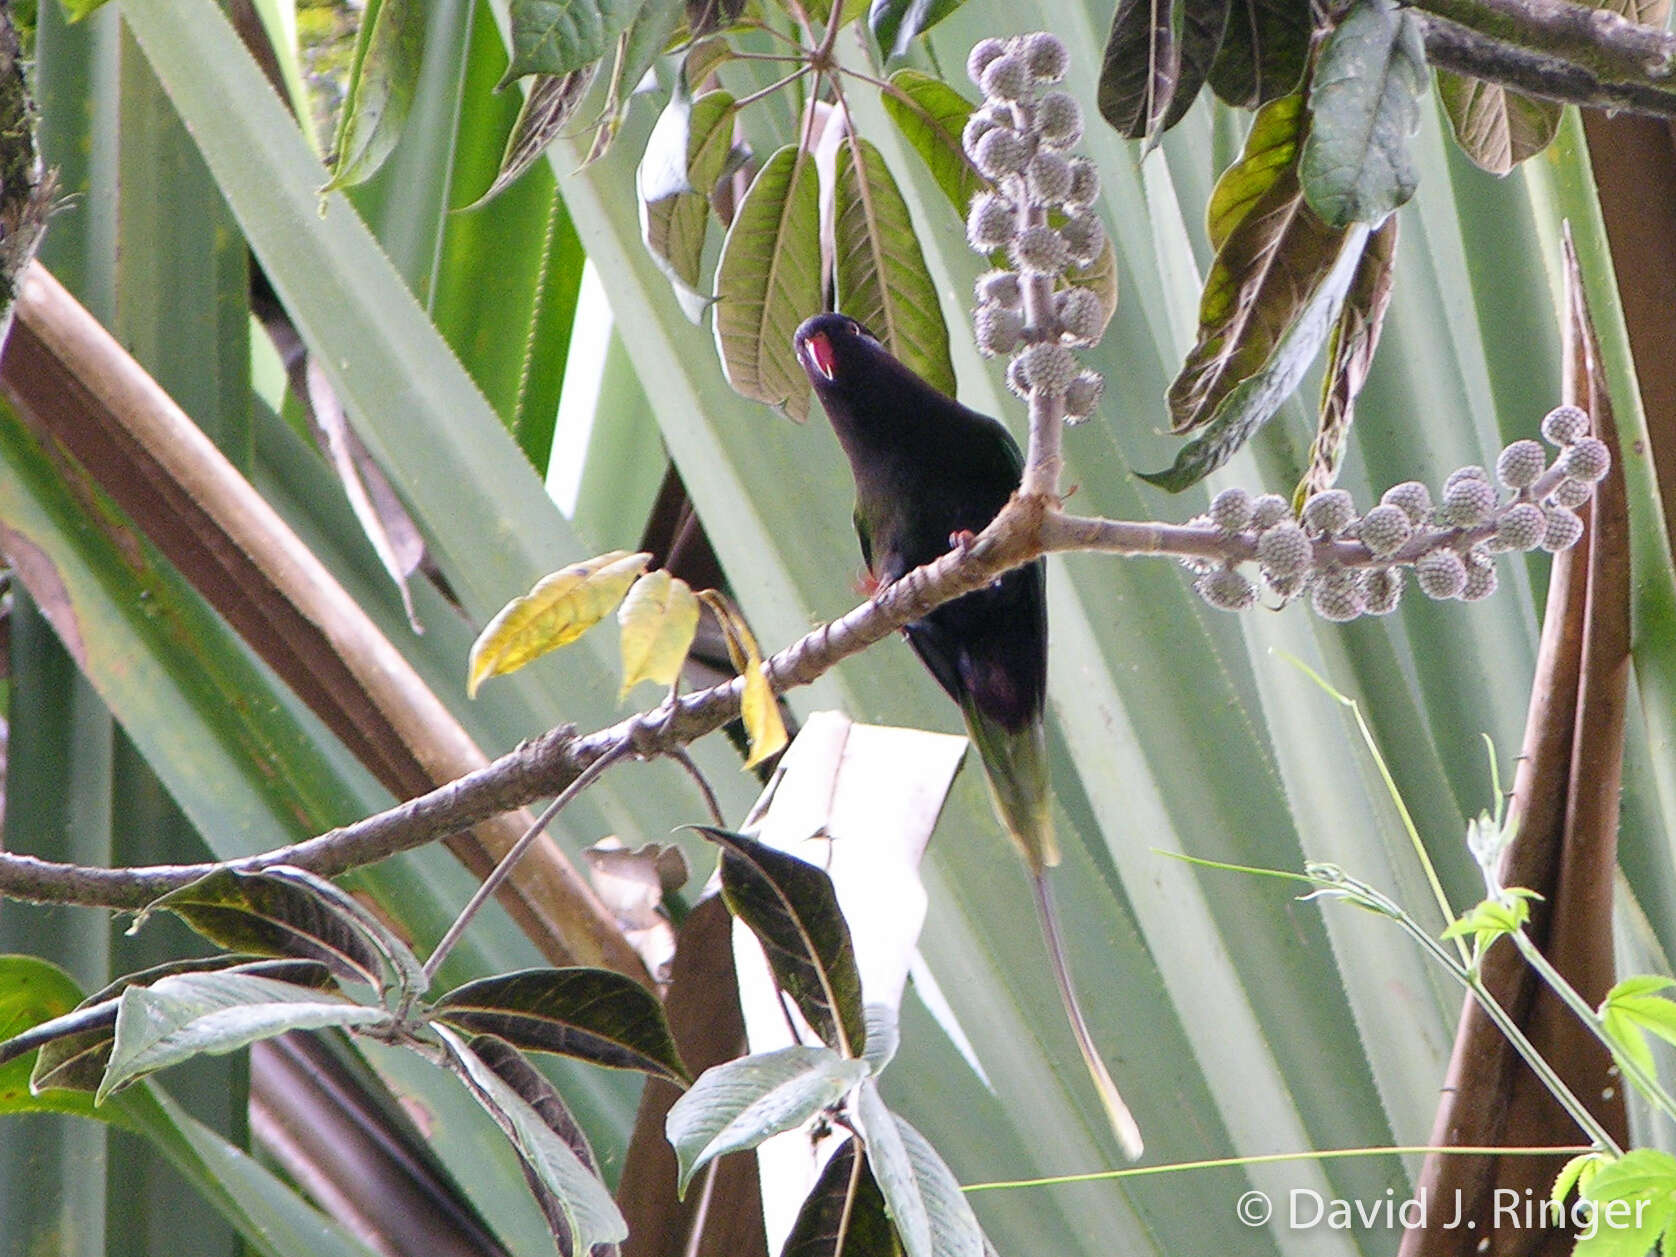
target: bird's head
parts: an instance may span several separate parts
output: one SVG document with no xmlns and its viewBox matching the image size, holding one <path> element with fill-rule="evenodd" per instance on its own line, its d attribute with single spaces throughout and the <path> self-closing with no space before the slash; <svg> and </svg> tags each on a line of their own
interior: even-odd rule
<svg viewBox="0 0 1676 1257">
<path fill-rule="evenodd" d="M 795 351 L 813 386 L 823 398 L 852 388 L 867 368 L 890 356 L 871 332 L 853 318 L 839 313 L 822 313 L 809 318 L 799 327 L 794 336 Z"/>
</svg>

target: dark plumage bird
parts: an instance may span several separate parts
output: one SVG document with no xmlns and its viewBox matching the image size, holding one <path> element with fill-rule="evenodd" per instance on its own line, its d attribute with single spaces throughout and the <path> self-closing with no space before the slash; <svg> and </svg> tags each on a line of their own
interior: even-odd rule
<svg viewBox="0 0 1676 1257">
<path fill-rule="evenodd" d="M 856 487 L 855 525 L 870 573 L 883 586 L 963 543 L 990 523 L 1020 485 L 1023 459 L 1006 427 L 939 392 L 889 353 L 863 326 L 845 315 L 830 313 L 809 318 L 795 333 L 795 349 L 850 461 Z M 1047 628 L 1044 563 L 1039 559 L 940 607 L 905 628 L 911 647 L 958 705 L 980 755 L 998 814 L 1028 866 L 1054 970 L 1077 1041 L 1121 1143 L 1132 1157 L 1141 1154 L 1140 1134 L 1092 1043 L 1069 978 L 1046 872 L 1059 858 L 1052 832 L 1043 716 L 1046 685 Z"/>
</svg>

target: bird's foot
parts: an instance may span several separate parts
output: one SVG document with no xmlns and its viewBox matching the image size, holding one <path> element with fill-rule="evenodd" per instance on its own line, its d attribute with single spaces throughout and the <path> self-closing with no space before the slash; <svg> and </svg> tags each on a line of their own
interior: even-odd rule
<svg viewBox="0 0 1676 1257">
<path fill-rule="evenodd" d="M 963 553 L 969 549 L 976 539 L 976 533 L 968 529 L 962 529 L 949 534 L 949 546 L 951 550 L 957 550 Z"/>
<path fill-rule="evenodd" d="M 882 583 L 869 569 L 861 568 L 852 579 L 852 588 L 857 595 L 868 598 L 876 597 L 882 587 Z"/>
</svg>

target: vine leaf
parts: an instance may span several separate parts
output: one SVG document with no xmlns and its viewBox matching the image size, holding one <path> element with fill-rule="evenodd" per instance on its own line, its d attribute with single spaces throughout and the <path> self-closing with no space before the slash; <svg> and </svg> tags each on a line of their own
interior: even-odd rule
<svg viewBox="0 0 1676 1257">
<path fill-rule="evenodd" d="M 819 188 L 814 158 L 793 144 L 777 150 L 757 174 L 738 209 L 723 246 L 716 277 L 715 335 L 725 376 L 734 389 L 746 397 L 779 407 L 799 423 L 807 417 L 810 390 L 807 378 L 796 359 L 792 339 L 796 328 L 810 312 L 822 308 Z"/>
<path fill-rule="evenodd" d="M 963 130 L 976 105 L 941 80 L 912 68 L 895 70 L 889 81 L 896 91 L 882 93 L 882 104 L 900 133 L 925 164 L 936 183 L 958 212 L 964 215 L 973 195 L 990 186 L 966 154 L 962 141 Z"/>
<path fill-rule="evenodd" d="M 431 1017 L 468 1033 L 492 1035 L 519 1049 L 560 1054 L 611 1067 L 635 1070 L 682 1084 L 688 1080 L 658 999 L 632 979 L 608 970 L 579 967 L 563 969 L 534 969 L 485 978 L 462 985 L 441 997 L 432 1008 Z"/>
<path fill-rule="evenodd" d="M 1418 131 L 1421 96 L 1427 85 L 1425 54 L 1417 17 L 1393 0 L 1358 0 L 1327 40 L 1315 69 L 1310 94 L 1312 121 L 1300 160 L 1300 178 L 1309 204 L 1326 224 L 1339 229 L 1357 221 L 1376 224 L 1412 197 L 1419 178 L 1407 142 Z"/>
<path fill-rule="evenodd" d="M 615 608 L 650 559 L 650 554 L 613 551 L 549 574 L 536 584 L 528 594 L 511 600 L 480 633 L 469 654 L 467 690 L 472 697 L 485 679 L 517 670 L 542 655 L 572 642 Z"/>
<path fill-rule="evenodd" d="M 478 1039 L 469 1044 L 445 1026 L 434 1025 L 468 1090 L 508 1137 L 518 1154 L 545 1213 L 562 1251 L 587 1255 L 596 1244 L 613 1244 L 627 1236 L 627 1223 L 592 1165 L 592 1154 L 580 1155 L 575 1144 L 581 1134 L 553 1089 L 540 1074 L 503 1045 Z M 486 1056 L 473 1049 L 486 1048 Z"/>
<path fill-rule="evenodd" d="M 696 633 L 699 619 L 699 601 L 686 582 L 672 576 L 663 568 L 640 577 L 618 608 L 623 679 L 618 698 L 620 702 L 640 681 L 651 680 L 666 688 L 675 683 Z"/>
<path fill-rule="evenodd" d="M 564 75 L 599 61 L 609 51 L 617 36 L 627 29 L 641 11 L 641 0 L 511 0 L 509 7 L 512 53 L 502 86 L 528 74 Z"/>
<path fill-rule="evenodd" d="M 864 1153 L 858 1152 L 856 1139 L 846 1139 L 832 1155 L 803 1203 L 779 1257 L 893 1257 L 904 1252 L 887 1212 L 886 1201 L 876 1182 Z M 858 1154 L 862 1162 L 859 1169 L 856 1164 Z"/>
<path fill-rule="evenodd" d="M 1631 1254 L 1645 1254 L 1657 1245 L 1661 1251 L 1670 1251 L 1676 1222 L 1676 1157 L 1659 1149 L 1635 1148 L 1595 1172 L 1581 1192 L 1582 1198 L 1595 1206 L 1595 1217 L 1605 1222 L 1617 1221 L 1618 1225 L 1596 1225 L 1574 1247 L 1576 1257 L 1627 1257 Z"/>
<path fill-rule="evenodd" d="M 1394 214 L 1370 235 L 1329 341 L 1316 436 L 1311 448 L 1308 468 L 1294 496 L 1295 505 L 1334 485 L 1354 417 L 1355 402 L 1371 366 L 1391 294 L 1399 220 Z"/>
<path fill-rule="evenodd" d="M 750 929 L 761 944 L 778 986 L 792 998 L 806 1021 L 828 1046 L 848 1057 L 860 1056 L 865 1049 L 866 1031 L 860 979 L 849 929 L 840 909 L 832 883 L 825 871 L 795 856 L 717 827 L 697 826 L 696 830 L 720 846 L 722 894 L 733 914 Z"/>
<path fill-rule="evenodd" d="M 324 193 L 363 182 L 377 171 L 397 143 L 415 95 L 424 54 L 426 7 L 420 0 L 368 0 L 362 18 L 333 150 L 332 175 L 320 191 Z"/>
<path fill-rule="evenodd" d="M 729 1061 L 705 1071 L 667 1113 L 664 1131 L 678 1158 L 680 1192 L 684 1193 L 695 1172 L 724 1153 L 753 1148 L 776 1133 L 796 1129 L 839 1101 L 867 1075 L 865 1062 L 847 1059 L 823 1046 L 795 1046 Z"/>
<path fill-rule="evenodd" d="M 838 308 L 870 328 L 893 354 L 943 394 L 953 395 L 956 385 L 948 337 L 934 281 L 926 267 L 906 204 L 880 153 L 871 143 L 851 133 L 841 142 L 835 166 L 834 278 Z"/>
<path fill-rule="evenodd" d="M 868 13 L 868 24 L 887 60 L 905 55 L 912 40 L 960 8 L 966 0 L 872 0 Z"/>
<path fill-rule="evenodd" d="M 1493 175 L 1506 175 L 1519 163 L 1545 149 L 1556 136 L 1564 106 L 1557 102 L 1538 99 L 1476 78 L 1441 70 L 1436 72 L 1437 91 L 1460 149 L 1472 162 Z"/>
<path fill-rule="evenodd" d="M 710 607 L 723 631 L 731 662 L 744 681 L 740 716 L 745 728 L 750 749 L 743 768 L 753 768 L 783 749 L 788 740 L 776 698 L 764 672 L 757 642 L 743 618 L 725 597 L 711 589 L 699 593 L 700 599 Z"/>
<path fill-rule="evenodd" d="M 120 996 L 110 1061 L 95 1098 L 97 1103 L 138 1078 L 202 1054 L 226 1054 L 256 1041 L 294 1030 L 362 1026 L 391 1022 L 391 1014 L 384 1009 L 324 996 L 322 991 L 254 974 L 225 971 L 174 974 L 147 986 L 128 986 Z"/>
<path fill-rule="evenodd" d="M 1669 1043 L 1676 1044 L 1676 1001 L 1658 993 L 1676 984 L 1668 978 L 1638 974 L 1621 981 L 1608 992 L 1599 1009 L 1603 1031 L 1612 1041 L 1615 1049 L 1638 1064 L 1649 1073 L 1654 1073 L 1655 1063 L 1645 1035 L 1650 1033 Z"/>
<path fill-rule="evenodd" d="M 732 146 L 733 123 L 736 113 L 734 98 L 725 91 L 706 92 L 694 100 L 678 85 L 648 139 L 636 178 L 643 243 L 673 285 L 690 317 L 696 317 L 708 301 L 699 294 L 703 250 L 711 213 L 709 195 L 723 172 Z"/>
<path fill-rule="evenodd" d="M 1126 139 L 1154 139 L 1170 106 L 1181 68 L 1181 48 L 1172 25 L 1171 0 L 1118 0 L 1104 51 L 1096 104 L 1103 118 Z"/>
<path fill-rule="evenodd" d="M 1306 69 L 1312 31 L 1309 5 L 1290 0 L 1230 0 L 1223 38 L 1207 77 L 1215 94 L 1225 102 L 1236 107 L 1256 108 L 1294 92 Z"/>
</svg>

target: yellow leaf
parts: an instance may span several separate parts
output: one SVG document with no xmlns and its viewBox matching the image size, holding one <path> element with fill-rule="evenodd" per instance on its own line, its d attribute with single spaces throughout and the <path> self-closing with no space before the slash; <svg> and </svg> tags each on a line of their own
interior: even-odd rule
<svg viewBox="0 0 1676 1257">
<path fill-rule="evenodd" d="M 756 641 L 743 619 L 727 600 L 713 590 L 706 590 L 699 595 L 715 614 L 723 629 L 730 657 L 735 667 L 745 679 L 741 703 L 741 718 L 745 726 L 750 751 L 743 768 L 750 769 L 783 749 L 788 739 L 775 696 L 767 680 Z"/>
<path fill-rule="evenodd" d="M 699 614 L 698 600 L 688 585 L 661 569 L 642 575 L 618 608 L 623 668 L 623 678 L 619 701 L 639 682 L 649 679 L 663 686 L 673 685 L 695 636 Z"/>
<path fill-rule="evenodd" d="M 517 670 L 542 654 L 572 642 L 614 608 L 649 560 L 650 554 L 614 551 L 571 566 L 543 578 L 529 593 L 508 603 L 479 636 L 471 649 L 468 667 L 468 695 L 474 696 L 484 679 Z"/>
</svg>

